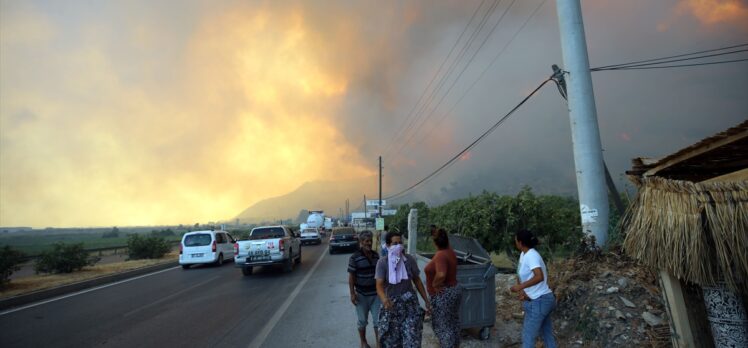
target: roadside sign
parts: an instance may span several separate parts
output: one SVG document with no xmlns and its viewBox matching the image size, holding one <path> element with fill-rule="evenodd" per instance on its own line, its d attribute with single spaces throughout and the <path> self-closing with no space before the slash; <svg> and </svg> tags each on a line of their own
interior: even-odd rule
<svg viewBox="0 0 748 348">
<path fill-rule="evenodd" d="M 392 216 L 396 215 L 397 211 L 396 209 L 383 209 L 382 212 L 382 216 Z"/>
<path fill-rule="evenodd" d="M 383 231 L 384 229 L 384 218 L 376 218 L 376 230 Z"/>
<path fill-rule="evenodd" d="M 373 206 L 377 207 L 381 205 L 379 203 L 380 201 L 378 200 L 367 200 L 366 203 L 367 206 Z M 382 206 L 386 206 L 387 205 L 386 200 L 382 200 L 381 203 Z"/>
</svg>

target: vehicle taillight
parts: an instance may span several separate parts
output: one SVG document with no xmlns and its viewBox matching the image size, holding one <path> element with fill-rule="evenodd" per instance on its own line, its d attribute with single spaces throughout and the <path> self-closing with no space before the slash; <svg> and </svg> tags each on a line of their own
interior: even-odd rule
<svg viewBox="0 0 748 348">
<path fill-rule="evenodd" d="M 216 241 L 213 241 L 212 246 L 212 252 L 216 252 L 217 248 L 217 246 Z"/>
<path fill-rule="evenodd" d="M 179 249 L 179 254 L 182 255 L 183 253 L 183 246 L 180 242 Z"/>
<path fill-rule="evenodd" d="M 238 243 L 234 243 L 234 253 L 238 255 L 239 253 L 239 247 Z"/>
<path fill-rule="evenodd" d="M 279 241 L 279 249 L 280 251 L 284 251 L 284 241 L 285 240 L 281 239 Z"/>
</svg>

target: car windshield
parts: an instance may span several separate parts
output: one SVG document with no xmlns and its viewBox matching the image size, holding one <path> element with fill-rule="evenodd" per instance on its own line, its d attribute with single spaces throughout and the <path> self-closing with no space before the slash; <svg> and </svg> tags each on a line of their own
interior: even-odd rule
<svg viewBox="0 0 748 348">
<path fill-rule="evenodd" d="M 197 246 L 205 246 L 211 244 L 212 239 L 210 234 L 204 233 L 202 234 L 197 234 L 187 235 L 184 240 L 184 246 L 188 247 Z"/>
<path fill-rule="evenodd" d="M 352 235 L 356 234 L 354 233 L 356 232 L 352 229 L 343 229 L 339 230 L 333 231 L 333 234 L 337 236 Z"/>
<path fill-rule="evenodd" d="M 283 228 L 279 227 L 275 227 L 273 228 L 261 228 L 252 230 L 251 234 L 249 237 L 250 240 L 267 239 L 277 238 L 281 238 L 286 237 Z"/>
</svg>

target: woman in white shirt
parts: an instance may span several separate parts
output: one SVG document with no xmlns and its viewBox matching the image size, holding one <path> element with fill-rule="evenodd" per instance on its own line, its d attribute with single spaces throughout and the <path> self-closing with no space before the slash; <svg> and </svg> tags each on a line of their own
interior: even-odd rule
<svg viewBox="0 0 748 348">
<path fill-rule="evenodd" d="M 538 335 L 542 337 L 545 347 L 555 348 L 556 344 L 551 321 L 551 314 L 556 306 L 555 298 L 547 282 L 547 268 L 541 256 L 534 248 L 538 244 L 538 240 L 529 230 L 519 230 L 515 236 L 515 246 L 521 253 L 517 270 L 519 283 L 511 287 L 511 291 L 517 293 L 522 301 L 525 314 L 522 333 L 522 345 L 526 348 L 535 346 L 535 341 Z"/>
</svg>

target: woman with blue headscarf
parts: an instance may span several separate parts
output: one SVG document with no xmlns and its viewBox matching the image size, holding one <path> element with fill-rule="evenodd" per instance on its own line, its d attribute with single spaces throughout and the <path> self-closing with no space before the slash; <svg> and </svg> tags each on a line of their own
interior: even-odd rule
<svg viewBox="0 0 748 348">
<path fill-rule="evenodd" d="M 382 303 L 382 307 L 379 313 L 379 341 L 382 347 L 401 347 L 408 348 L 421 346 L 421 341 L 424 316 L 426 312 L 430 313 L 431 307 L 426 291 L 420 277 L 420 272 L 414 258 L 404 252 L 402 244 L 402 236 L 396 232 L 388 232 L 385 238 L 388 253 L 377 262 L 375 274 L 377 293 Z M 414 289 L 414 285 L 427 306 L 425 311 L 419 305 L 418 299 Z"/>
</svg>

